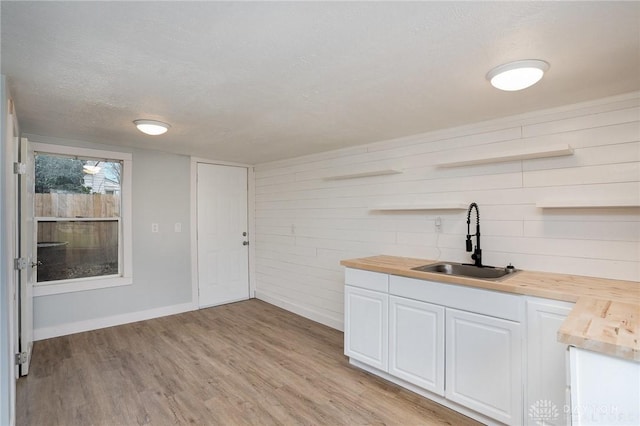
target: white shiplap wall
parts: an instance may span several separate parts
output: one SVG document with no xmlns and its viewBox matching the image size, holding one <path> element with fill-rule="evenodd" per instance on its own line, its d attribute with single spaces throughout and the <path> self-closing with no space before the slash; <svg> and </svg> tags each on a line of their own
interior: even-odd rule
<svg viewBox="0 0 640 426">
<path fill-rule="evenodd" d="M 631 200 L 640 203 L 640 93 L 634 93 L 612 98 L 488 122 L 276 162 L 256 165 L 256 263 L 257 297 L 341 330 L 343 321 L 343 268 L 338 264 L 341 259 L 383 254 L 455 261 L 469 261 L 469 254 L 465 252 L 466 211 L 375 212 L 369 208 L 385 204 L 477 202 L 481 213 L 482 245 L 485 265 L 505 265 L 512 262 L 517 268 L 640 281 L 640 208 L 538 209 L 535 202 L 562 200 Z M 576 150 L 572 156 L 448 168 L 436 167 L 441 162 L 534 146 L 543 147 L 568 143 Z M 343 180 L 328 180 L 329 176 L 397 168 L 401 174 Z M 435 233 L 435 217 L 442 219 L 442 233 Z"/>
</svg>

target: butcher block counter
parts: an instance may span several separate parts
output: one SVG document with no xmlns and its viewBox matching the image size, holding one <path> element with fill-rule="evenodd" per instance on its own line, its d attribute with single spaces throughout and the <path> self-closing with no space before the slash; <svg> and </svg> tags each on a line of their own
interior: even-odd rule
<svg viewBox="0 0 640 426">
<path fill-rule="evenodd" d="M 558 340 L 566 344 L 626 359 L 640 362 L 640 282 L 616 280 L 600 278 L 542 272 L 522 271 L 503 281 L 493 281 L 412 270 L 412 268 L 436 262 L 431 260 L 381 255 L 340 261 L 346 267 L 427 280 L 558 300 L 577 303 L 558 332 Z"/>
</svg>

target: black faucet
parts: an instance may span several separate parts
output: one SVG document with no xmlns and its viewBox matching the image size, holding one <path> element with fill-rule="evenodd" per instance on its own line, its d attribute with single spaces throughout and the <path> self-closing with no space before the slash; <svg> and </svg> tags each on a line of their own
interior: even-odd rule
<svg viewBox="0 0 640 426">
<path fill-rule="evenodd" d="M 472 252 L 472 244 L 471 237 L 474 236 L 476 237 L 476 246 L 473 250 L 473 253 L 471 257 L 474 261 L 474 266 L 482 267 L 482 254 L 480 242 L 480 223 L 479 212 L 477 204 L 474 202 L 470 204 L 467 215 L 467 224 L 468 226 L 466 240 L 466 252 Z M 476 211 L 476 234 L 470 234 L 470 220 L 471 212 L 474 207 Z"/>
</svg>

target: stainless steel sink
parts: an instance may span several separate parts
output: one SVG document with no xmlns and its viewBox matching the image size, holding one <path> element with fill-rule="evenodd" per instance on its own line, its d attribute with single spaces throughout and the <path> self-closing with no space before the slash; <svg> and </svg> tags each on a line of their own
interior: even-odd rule
<svg viewBox="0 0 640 426">
<path fill-rule="evenodd" d="M 512 267 L 500 268 L 489 266 L 478 267 L 474 265 L 455 263 L 436 263 L 412 268 L 414 270 L 426 272 L 444 274 L 448 275 L 480 279 L 494 281 L 501 281 L 510 277 L 519 272 L 519 271 Z"/>
</svg>

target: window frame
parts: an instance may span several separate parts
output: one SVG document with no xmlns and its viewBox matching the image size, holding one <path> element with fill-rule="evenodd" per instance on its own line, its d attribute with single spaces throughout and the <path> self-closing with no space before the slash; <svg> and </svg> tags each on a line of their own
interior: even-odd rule
<svg viewBox="0 0 640 426">
<path fill-rule="evenodd" d="M 31 143 L 32 164 L 35 164 L 35 154 L 45 154 L 84 158 L 90 158 L 122 161 L 120 205 L 119 248 L 119 274 L 100 277 L 87 277 L 37 283 L 33 282 L 33 296 L 41 296 L 91 290 L 129 285 L 133 284 L 132 235 L 132 154 L 123 152 L 72 147 L 68 146 L 42 143 Z M 33 237 L 34 253 L 37 253 L 36 247 L 37 241 L 37 226 L 34 226 L 34 233 Z M 49 218 L 32 217 L 27 220 L 34 220 L 34 225 L 39 221 Z M 55 218 L 64 221 L 66 218 Z M 91 218 L 98 220 L 102 218 Z"/>
</svg>

